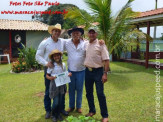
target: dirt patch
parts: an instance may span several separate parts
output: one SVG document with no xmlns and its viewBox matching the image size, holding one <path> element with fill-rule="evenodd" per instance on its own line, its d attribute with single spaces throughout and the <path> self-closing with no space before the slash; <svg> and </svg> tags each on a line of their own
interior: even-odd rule
<svg viewBox="0 0 163 122">
<path fill-rule="evenodd" d="M 37 92 L 35 96 L 39 97 L 43 97 L 44 96 L 44 92 L 39 92 L 38 94 Z"/>
</svg>

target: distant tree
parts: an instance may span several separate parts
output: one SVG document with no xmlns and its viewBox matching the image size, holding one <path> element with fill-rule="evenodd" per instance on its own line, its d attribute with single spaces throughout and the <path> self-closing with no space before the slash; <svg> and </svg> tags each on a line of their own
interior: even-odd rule
<svg viewBox="0 0 163 122">
<path fill-rule="evenodd" d="M 161 35 L 160 39 L 163 40 L 163 32 L 162 34 L 161 32 L 162 36 Z"/>
<path fill-rule="evenodd" d="M 44 14 L 41 16 L 36 14 L 35 16 L 32 16 L 33 21 L 34 20 L 38 20 L 46 24 L 50 25 L 54 25 L 58 23 L 60 23 L 62 26 L 62 28 L 67 29 L 72 28 L 74 26 L 81 25 L 85 22 L 78 20 L 78 21 L 71 19 L 67 18 L 69 19 L 64 19 L 63 15 L 61 14 L 54 14 L 50 15 L 48 14 Z M 59 11 L 63 12 L 64 8 L 67 12 L 70 8 L 74 8 L 79 9 L 78 7 L 72 4 L 60 4 L 57 6 L 51 6 L 46 10 L 44 11 L 50 11 L 48 10 L 55 11 Z M 80 10 L 83 12 L 81 13 L 88 17 L 92 16 L 88 14 L 85 10 Z"/>
<path fill-rule="evenodd" d="M 90 24 L 96 22 L 100 23 L 97 26 L 100 32 L 99 31 L 99 36 L 104 40 L 109 50 L 109 53 L 112 54 L 113 58 L 113 60 L 119 60 L 121 55 L 122 51 L 125 51 L 132 43 L 136 43 L 138 37 L 141 40 L 145 39 L 146 37 L 152 40 L 148 35 L 136 29 L 135 30 L 135 26 L 131 24 L 131 20 L 136 17 L 139 16 L 140 13 L 138 12 L 134 12 L 131 8 L 130 6 L 131 4 L 134 0 L 128 0 L 128 1 L 116 15 L 112 14 L 111 9 L 111 4 L 112 0 L 84 0 L 86 4 L 87 4 L 94 15 L 95 18 L 94 19 L 90 19 L 84 15 L 79 10 L 75 9 L 69 10 L 69 13 L 65 15 L 65 18 L 76 19 L 81 19 L 81 21 L 85 21 L 85 25 L 87 28 L 92 25 Z"/>
</svg>

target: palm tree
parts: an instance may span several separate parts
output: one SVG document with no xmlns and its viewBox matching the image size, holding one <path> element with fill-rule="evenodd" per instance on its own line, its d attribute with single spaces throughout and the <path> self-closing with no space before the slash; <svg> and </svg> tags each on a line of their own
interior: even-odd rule
<svg viewBox="0 0 163 122">
<path fill-rule="evenodd" d="M 153 37 L 155 40 L 156 36 L 156 30 L 157 26 L 154 26 L 154 33 Z M 157 9 L 157 4 L 158 0 L 155 0 L 155 9 Z"/>
<path fill-rule="evenodd" d="M 119 12 L 119 13 L 113 16 L 112 17 L 111 8 L 111 0 L 84 0 L 91 10 L 96 18 L 92 19 L 91 18 L 87 19 L 88 18 L 84 17 L 80 11 L 81 10 L 73 9 L 69 10 L 69 14 L 65 15 L 65 18 L 78 19 L 85 21 L 85 23 L 86 27 L 91 26 L 91 23 L 96 22 L 100 23 L 99 24 L 98 27 L 101 33 L 99 34 L 101 35 L 100 37 L 105 40 L 105 42 L 109 50 L 110 54 L 112 54 L 113 59 L 118 58 L 119 58 L 122 51 L 122 50 L 126 50 L 127 47 L 132 43 L 136 42 L 137 38 L 142 39 L 146 38 L 146 34 L 136 29 L 135 28 L 134 30 L 135 26 L 130 24 L 130 20 L 139 15 L 139 13 L 137 12 L 133 12 L 131 8 L 130 9 L 130 4 L 135 0 L 128 0 L 128 1 Z"/>
<path fill-rule="evenodd" d="M 157 9 L 157 6 L 158 0 L 155 0 L 155 9 Z"/>
</svg>

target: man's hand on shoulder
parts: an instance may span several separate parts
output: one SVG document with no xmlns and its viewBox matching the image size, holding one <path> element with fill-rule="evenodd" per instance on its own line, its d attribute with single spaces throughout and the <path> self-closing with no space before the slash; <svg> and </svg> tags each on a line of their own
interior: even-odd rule
<svg viewBox="0 0 163 122">
<path fill-rule="evenodd" d="M 105 41 L 103 40 L 98 40 L 100 45 L 100 46 L 105 44 Z"/>
<path fill-rule="evenodd" d="M 42 40 L 44 40 L 48 39 L 48 37 L 46 37 Z"/>
<path fill-rule="evenodd" d="M 51 63 L 53 62 L 48 62 L 46 66 L 50 68 L 53 68 L 55 66 Z"/>
</svg>

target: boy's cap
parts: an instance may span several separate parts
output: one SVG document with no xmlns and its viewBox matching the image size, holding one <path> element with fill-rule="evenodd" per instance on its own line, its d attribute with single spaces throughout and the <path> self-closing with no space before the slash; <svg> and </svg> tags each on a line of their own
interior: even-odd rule
<svg viewBox="0 0 163 122">
<path fill-rule="evenodd" d="M 96 32 L 97 34 L 98 32 L 98 30 L 96 26 L 92 27 L 91 26 L 88 30 L 89 33 L 91 30 L 92 30 Z"/>
</svg>

